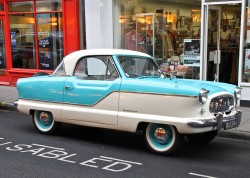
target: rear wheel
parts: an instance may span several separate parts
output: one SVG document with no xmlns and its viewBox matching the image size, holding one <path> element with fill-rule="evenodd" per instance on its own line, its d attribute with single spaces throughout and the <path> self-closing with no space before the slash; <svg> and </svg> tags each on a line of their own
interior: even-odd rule
<svg viewBox="0 0 250 178">
<path fill-rule="evenodd" d="M 210 142 L 217 136 L 218 130 L 214 130 L 216 131 L 203 132 L 205 133 L 190 134 L 186 135 L 186 136 L 190 142 L 199 143 L 208 143 Z"/>
<path fill-rule="evenodd" d="M 62 124 L 63 123 L 61 123 L 54 121 L 54 119 L 52 113 L 45 111 L 35 111 L 33 115 L 33 122 L 35 126 L 40 133 L 47 134 L 53 134 L 57 131 L 58 131 Z"/>
<path fill-rule="evenodd" d="M 145 139 L 147 147 L 153 152 L 158 154 L 162 154 L 167 155 L 174 153 L 178 149 L 181 144 L 183 140 L 183 135 L 179 134 L 174 126 L 169 125 L 159 124 L 149 123 L 146 128 L 145 131 Z"/>
</svg>

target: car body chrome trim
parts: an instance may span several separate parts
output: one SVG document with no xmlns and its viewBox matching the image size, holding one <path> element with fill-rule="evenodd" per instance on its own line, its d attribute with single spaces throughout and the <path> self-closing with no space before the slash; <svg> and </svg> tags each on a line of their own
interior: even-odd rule
<svg viewBox="0 0 250 178">
<path fill-rule="evenodd" d="M 208 120 L 195 120 L 188 122 L 187 121 L 187 125 L 196 128 L 213 127 L 219 130 L 219 129 L 223 128 L 225 122 L 226 122 L 232 119 L 232 118 L 236 118 L 238 121 L 238 125 L 240 124 L 242 115 L 242 111 L 238 109 L 235 115 L 226 117 L 223 117 L 223 115 L 221 112 L 217 113 L 216 117 Z"/>
</svg>

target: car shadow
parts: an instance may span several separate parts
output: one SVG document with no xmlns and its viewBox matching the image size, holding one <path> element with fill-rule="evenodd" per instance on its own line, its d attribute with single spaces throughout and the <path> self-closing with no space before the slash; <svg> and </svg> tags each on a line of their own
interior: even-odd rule
<svg viewBox="0 0 250 178">
<path fill-rule="evenodd" d="M 62 138 L 69 139 L 76 142 L 84 144 L 95 144 L 100 145 L 103 147 L 116 147 L 116 148 L 139 152 L 143 152 L 150 156 L 155 154 L 149 152 L 145 145 L 143 132 L 141 131 L 134 133 L 98 128 L 82 126 L 67 124 L 63 124 L 63 126 L 56 135 L 43 135 L 47 138 L 51 137 L 58 138 Z M 216 137 L 212 142 L 205 144 L 200 144 L 192 143 L 185 139 L 179 150 L 175 153 L 167 156 L 176 158 L 192 160 L 205 160 L 224 159 L 233 152 L 242 152 L 246 151 L 243 143 L 238 144 L 232 143 L 232 141 L 224 138 Z M 35 132 L 39 134 L 33 126 L 29 125 L 25 125 L 20 129 L 25 130 L 26 134 L 30 134 Z M 236 142 L 239 140 L 233 140 Z"/>
</svg>

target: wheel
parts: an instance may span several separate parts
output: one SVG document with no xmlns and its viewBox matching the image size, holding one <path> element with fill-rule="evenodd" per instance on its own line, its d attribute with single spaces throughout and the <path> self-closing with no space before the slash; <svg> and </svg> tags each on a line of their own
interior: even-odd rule
<svg viewBox="0 0 250 178">
<path fill-rule="evenodd" d="M 169 155 L 173 153 L 178 149 L 181 144 L 183 140 L 183 135 L 179 134 L 174 126 L 169 125 L 159 124 L 149 123 L 146 128 L 145 131 L 145 138 L 146 144 L 150 151 L 159 154 Z"/>
<path fill-rule="evenodd" d="M 47 134 L 53 134 L 57 131 L 58 131 L 62 124 L 58 122 L 54 121 L 53 116 L 50 112 L 44 111 L 35 111 L 33 115 L 33 122 L 35 126 L 40 133 Z"/>
<path fill-rule="evenodd" d="M 38 72 L 34 74 L 33 73 L 33 77 L 40 76 L 50 75 L 48 73 L 44 72 Z"/>
<path fill-rule="evenodd" d="M 205 133 L 190 134 L 186 135 L 186 136 L 190 142 L 199 143 L 208 143 L 210 142 L 217 136 L 218 130 L 214 130 L 216 131 L 204 132 Z"/>
</svg>

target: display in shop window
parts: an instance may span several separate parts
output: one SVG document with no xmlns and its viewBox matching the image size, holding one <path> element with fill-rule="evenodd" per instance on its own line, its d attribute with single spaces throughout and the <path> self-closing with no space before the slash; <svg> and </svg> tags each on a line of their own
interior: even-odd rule
<svg viewBox="0 0 250 178">
<path fill-rule="evenodd" d="M 38 36 L 39 56 L 39 68 L 42 69 L 52 70 L 53 68 L 53 60 L 50 50 L 51 43 L 50 34 L 51 30 L 50 19 L 50 14 L 38 14 L 37 17 L 38 29 L 37 27 L 38 32 Z"/>
<path fill-rule="evenodd" d="M 184 39 L 184 64 L 187 65 L 196 66 L 200 66 L 200 40 L 198 39 Z"/>
</svg>

